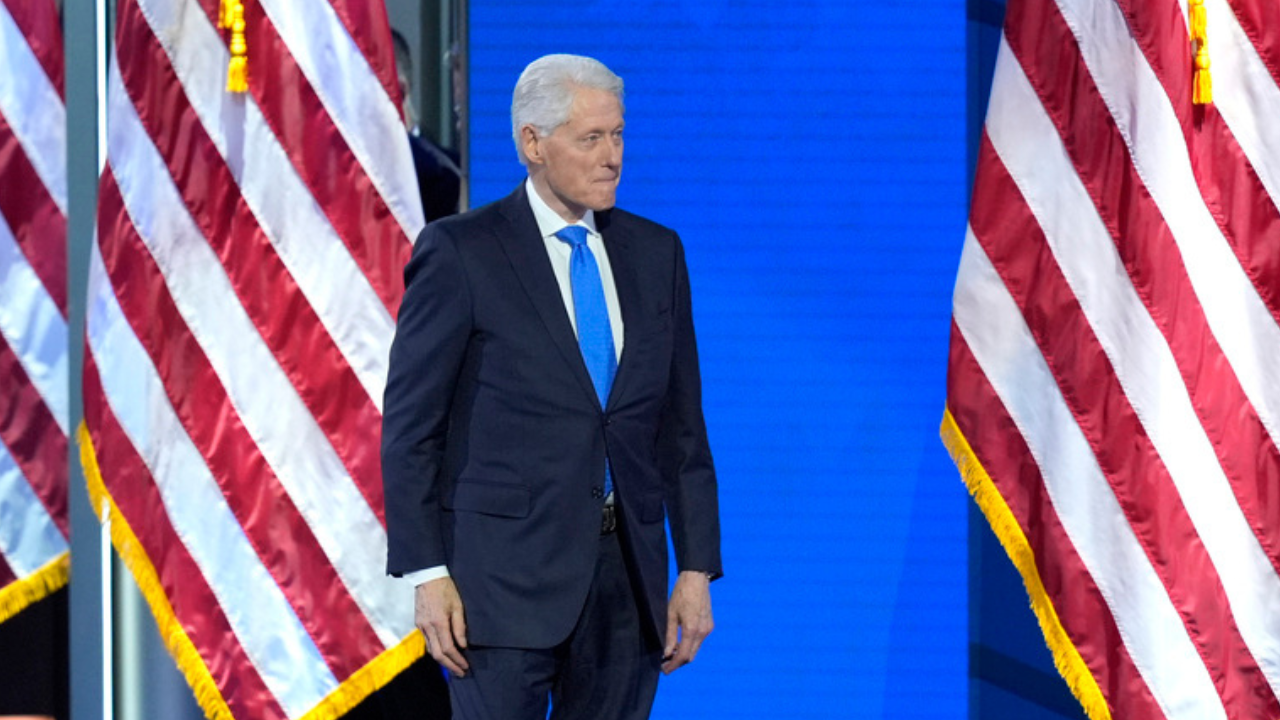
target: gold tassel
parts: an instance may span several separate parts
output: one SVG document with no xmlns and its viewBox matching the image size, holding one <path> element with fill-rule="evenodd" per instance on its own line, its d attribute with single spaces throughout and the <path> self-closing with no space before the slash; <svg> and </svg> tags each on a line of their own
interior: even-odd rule
<svg viewBox="0 0 1280 720">
<path fill-rule="evenodd" d="M 219 9 L 217 27 L 220 29 L 229 29 L 233 23 L 232 11 L 235 4 L 235 0 L 221 0 Z"/>
<path fill-rule="evenodd" d="M 228 65 L 227 82 L 226 88 L 228 92 L 244 92 L 248 90 L 247 79 L 248 72 L 247 57 L 247 47 L 245 35 L 244 4 L 239 0 L 223 0 L 231 6 L 231 21 L 229 26 L 232 34 L 230 44 L 231 57 Z"/>
<path fill-rule="evenodd" d="M 1190 5 L 1190 11 L 1191 35 L 1194 40 L 1203 41 L 1206 31 L 1207 20 L 1206 19 L 1207 14 L 1205 9 L 1203 0 L 1191 0 Z"/>
<path fill-rule="evenodd" d="M 1210 64 L 1207 52 L 1202 48 L 1196 53 L 1196 69 L 1194 75 L 1193 104 L 1206 105 L 1213 103 L 1212 90 L 1212 81 L 1209 69 Z"/>
<path fill-rule="evenodd" d="M 1210 63 L 1207 47 L 1207 14 L 1204 4 L 1204 0 L 1190 0 L 1190 29 L 1194 52 L 1193 95 L 1193 104 L 1202 105 L 1212 104 L 1212 82 L 1210 72 Z"/>
</svg>

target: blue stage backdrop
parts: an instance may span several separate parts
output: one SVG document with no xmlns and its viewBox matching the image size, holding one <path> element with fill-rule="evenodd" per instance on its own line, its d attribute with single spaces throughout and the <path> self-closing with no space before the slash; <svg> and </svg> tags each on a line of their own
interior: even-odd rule
<svg viewBox="0 0 1280 720">
<path fill-rule="evenodd" d="M 965 224 L 965 4 L 959 0 L 875 2 L 724 0 L 654 1 L 471 0 L 472 201 L 475 206 L 504 196 L 524 178 L 509 135 L 510 90 L 525 63 L 548 51 L 590 54 L 610 65 L 627 83 L 626 155 L 619 204 L 679 230 L 685 242 L 692 277 L 709 427 L 720 478 L 726 577 L 712 586 L 717 628 L 694 665 L 662 681 L 655 719 L 962 718 L 967 716 L 966 494 L 936 435 L 943 406 L 951 291 Z"/>
</svg>

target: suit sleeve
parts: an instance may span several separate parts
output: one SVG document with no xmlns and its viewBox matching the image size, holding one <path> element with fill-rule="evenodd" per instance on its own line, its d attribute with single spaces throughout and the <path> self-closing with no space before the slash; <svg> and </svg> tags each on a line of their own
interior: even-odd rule
<svg viewBox="0 0 1280 720">
<path fill-rule="evenodd" d="M 427 226 L 420 235 L 405 271 L 405 291 L 390 352 L 389 372 L 385 390 L 381 453 L 388 540 L 387 572 L 394 575 L 446 564 L 441 528 L 441 475 L 451 403 L 471 329 L 471 302 L 463 265 L 452 239 L 438 223 Z"/>
<path fill-rule="evenodd" d="M 672 314 L 674 344 L 668 389 L 660 421 L 657 446 L 659 463 L 664 483 L 664 500 L 667 508 L 678 569 L 708 572 L 713 578 L 722 575 L 717 484 L 703 413 L 699 363 L 693 323 L 689 281 L 682 245 L 677 237 L 675 242 Z"/>
</svg>

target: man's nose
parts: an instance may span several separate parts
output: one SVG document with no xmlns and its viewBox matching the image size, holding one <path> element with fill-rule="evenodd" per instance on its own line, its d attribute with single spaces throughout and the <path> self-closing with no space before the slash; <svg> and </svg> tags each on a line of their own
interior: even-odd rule
<svg viewBox="0 0 1280 720">
<path fill-rule="evenodd" d="M 623 149 L 623 141 L 619 138 L 612 140 L 606 144 L 606 148 L 604 154 L 604 164 L 609 167 L 616 167 L 621 166 Z"/>
</svg>

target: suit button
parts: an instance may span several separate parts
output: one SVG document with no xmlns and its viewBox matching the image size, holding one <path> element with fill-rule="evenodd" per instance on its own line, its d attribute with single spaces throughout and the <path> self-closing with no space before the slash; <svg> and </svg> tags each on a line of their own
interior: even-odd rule
<svg viewBox="0 0 1280 720">
<path fill-rule="evenodd" d="M 603 499 L 604 495 L 604 492 L 602 487 L 597 486 L 592 488 L 592 497 L 596 499 Z"/>
<path fill-rule="evenodd" d="M 603 422 L 604 426 L 610 426 L 612 423 L 612 417 L 610 416 L 605 416 Z"/>
</svg>

